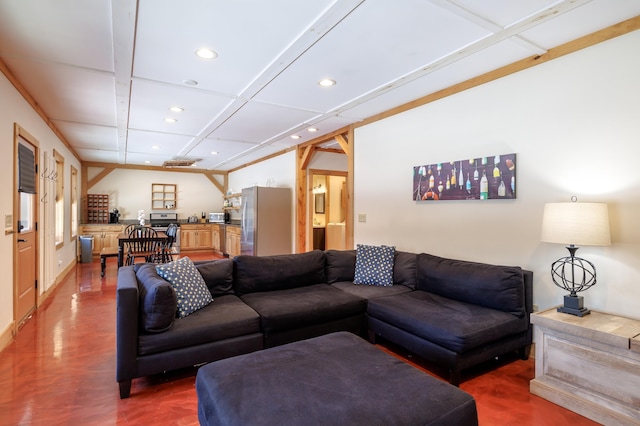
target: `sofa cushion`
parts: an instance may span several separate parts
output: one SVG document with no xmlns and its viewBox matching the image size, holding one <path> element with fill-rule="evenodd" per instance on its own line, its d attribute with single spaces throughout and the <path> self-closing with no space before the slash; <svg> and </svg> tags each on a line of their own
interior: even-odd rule
<svg viewBox="0 0 640 426">
<path fill-rule="evenodd" d="M 349 281 L 341 281 L 331 284 L 332 286 L 340 290 L 367 300 L 374 298 L 388 296 L 412 291 L 413 290 L 404 285 L 383 286 L 369 285 L 357 285 Z"/>
<path fill-rule="evenodd" d="M 354 284 L 376 285 L 389 286 L 393 285 L 393 271 L 395 247 L 391 246 L 374 246 L 358 244 L 356 252 L 356 261 L 354 277 Z"/>
<path fill-rule="evenodd" d="M 140 334 L 138 341 L 138 356 L 165 352 L 170 350 L 193 346 L 260 332 L 260 323 L 258 314 L 234 295 L 219 296 L 211 303 L 187 317 L 175 319 L 173 327 L 164 333 L 156 334 Z"/>
<path fill-rule="evenodd" d="M 210 292 L 214 298 L 220 296 L 227 294 L 234 294 L 233 289 L 233 261 L 230 259 L 219 259 L 221 260 L 205 261 L 198 261 L 194 262 L 195 266 L 202 276 Z"/>
<path fill-rule="evenodd" d="M 355 270 L 356 258 L 356 250 L 336 250 L 330 249 L 325 251 L 325 269 L 328 284 L 344 281 L 353 282 Z"/>
<path fill-rule="evenodd" d="M 356 258 L 356 250 L 336 250 L 330 249 L 325 251 L 325 267 L 328 284 L 339 283 L 346 282 L 353 283 L 355 270 Z M 412 289 L 416 289 L 417 269 L 417 254 L 401 251 L 395 251 L 394 257 L 393 280 L 393 284 L 402 284 Z"/>
<path fill-rule="evenodd" d="M 400 251 L 395 251 L 393 273 L 393 281 L 394 285 L 399 284 L 406 286 L 412 289 L 416 289 L 417 271 L 417 255 L 418 254 Z"/>
<path fill-rule="evenodd" d="M 135 269 L 138 282 L 140 313 L 139 317 L 141 329 L 149 333 L 157 333 L 167 331 L 172 325 L 176 316 L 177 304 L 176 295 L 171 285 L 157 274 L 154 264 L 141 263 L 143 264 L 137 264 Z"/>
<path fill-rule="evenodd" d="M 325 262 L 324 252 L 317 250 L 305 253 L 284 255 L 262 256 L 241 255 L 234 258 L 234 289 L 237 295 L 252 293 L 287 289 L 312 285 L 326 282 L 324 267 Z"/>
<path fill-rule="evenodd" d="M 207 287 L 202 277 L 189 257 L 184 257 L 169 263 L 158 265 L 156 267 L 158 274 L 172 285 L 176 293 L 177 301 L 177 317 L 185 317 L 207 305 L 213 301 L 212 296 Z"/>
<path fill-rule="evenodd" d="M 246 294 L 240 297 L 243 301 L 260 314 L 263 331 L 267 333 L 277 331 L 289 330 L 345 318 L 364 313 L 366 308 L 366 300 L 341 291 L 326 284 L 317 284 L 304 287 L 267 292 Z"/>
<path fill-rule="evenodd" d="M 523 273 L 521 267 L 501 266 L 443 258 L 424 253 L 418 255 L 418 274 L 417 289 L 427 291 L 448 298 L 499 310 L 521 317 L 525 315 L 524 284 Z"/>
<path fill-rule="evenodd" d="M 508 313 L 474 304 L 458 301 L 423 291 L 419 290 L 397 295 L 369 300 L 367 310 L 368 315 L 429 341 L 459 353 L 463 353 L 508 336 L 526 331 L 528 325 L 525 318 L 518 318 Z"/>
</svg>

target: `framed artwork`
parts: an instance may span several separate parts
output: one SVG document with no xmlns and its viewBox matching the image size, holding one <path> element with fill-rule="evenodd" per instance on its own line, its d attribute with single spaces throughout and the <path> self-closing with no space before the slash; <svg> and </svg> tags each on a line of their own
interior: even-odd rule
<svg viewBox="0 0 640 426">
<path fill-rule="evenodd" d="M 418 201 L 511 199 L 516 199 L 516 153 L 470 159 L 415 166 L 413 172 L 413 200 Z"/>
</svg>

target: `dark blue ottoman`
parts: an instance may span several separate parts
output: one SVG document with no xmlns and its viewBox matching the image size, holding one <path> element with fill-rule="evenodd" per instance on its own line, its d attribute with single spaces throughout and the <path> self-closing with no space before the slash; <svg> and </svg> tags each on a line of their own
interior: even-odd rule
<svg viewBox="0 0 640 426">
<path fill-rule="evenodd" d="M 478 425 L 475 401 L 472 396 L 456 387 L 435 378 L 378 349 L 359 337 L 347 332 L 340 332 L 214 362 L 200 368 L 196 380 L 199 422 L 203 425 L 368 425 Z"/>
</svg>

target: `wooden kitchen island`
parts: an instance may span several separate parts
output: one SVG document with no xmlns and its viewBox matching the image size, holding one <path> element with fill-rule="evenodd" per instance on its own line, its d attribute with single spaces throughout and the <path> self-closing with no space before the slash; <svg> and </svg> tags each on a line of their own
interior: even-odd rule
<svg viewBox="0 0 640 426">
<path fill-rule="evenodd" d="M 534 325 L 535 357 L 535 377 L 530 383 L 530 392 L 605 425 L 640 425 L 640 321 L 593 311 L 588 315 L 581 317 L 560 313 L 554 308 L 530 316 Z"/>
</svg>

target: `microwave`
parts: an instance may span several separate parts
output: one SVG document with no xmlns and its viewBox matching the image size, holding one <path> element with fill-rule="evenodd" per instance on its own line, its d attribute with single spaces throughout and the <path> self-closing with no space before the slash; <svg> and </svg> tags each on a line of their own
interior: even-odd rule
<svg viewBox="0 0 640 426">
<path fill-rule="evenodd" d="M 209 222 L 212 223 L 224 223 L 224 213 L 209 213 Z"/>
</svg>

